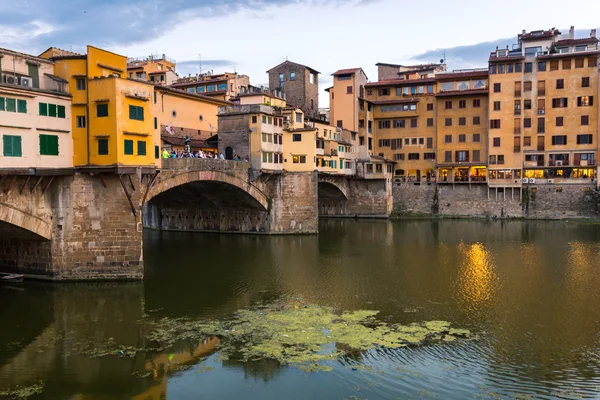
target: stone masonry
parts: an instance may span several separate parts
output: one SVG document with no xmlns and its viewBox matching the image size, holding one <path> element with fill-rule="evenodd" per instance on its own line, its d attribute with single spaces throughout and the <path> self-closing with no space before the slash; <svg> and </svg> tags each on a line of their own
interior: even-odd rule
<svg viewBox="0 0 600 400">
<path fill-rule="evenodd" d="M 300 108 L 305 113 L 306 117 L 317 118 L 318 114 L 318 72 L 306 66 L 289 61 L 288 60 L 268 71 L 269 77 L 269 85 L 270 89 L 282 89 L 285 95 L 288 104 Z M 312 72 L 315 77 L 314 83 L 310 83 L 310 76 Z M 295 80 L 290 80 L 290 73 L 295 72 Z M 280 81 L 280 73 L 284 75 L 283 87 Z"/>
</svg>

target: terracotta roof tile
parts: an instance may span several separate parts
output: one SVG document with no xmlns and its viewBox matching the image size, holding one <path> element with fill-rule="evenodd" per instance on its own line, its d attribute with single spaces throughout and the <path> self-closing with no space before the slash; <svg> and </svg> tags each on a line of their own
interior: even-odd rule
<svg viewBox="0 0 600 400">
<path fill-rule="evenodd" d="M 342 69 L 337 71 L 332 74 L 333 76 L 349 74 L 356 73 L 363 69 L 361 68 L 350 68 L 348 69 Z"/>
</svg>

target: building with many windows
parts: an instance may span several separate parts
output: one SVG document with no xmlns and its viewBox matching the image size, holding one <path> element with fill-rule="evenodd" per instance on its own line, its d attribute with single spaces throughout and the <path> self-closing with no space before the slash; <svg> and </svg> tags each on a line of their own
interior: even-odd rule
<svg viewBox="0 0 600 400">
<path fill-rule="evenodd" d="M 214 74 L 211 72 L 198 75 L 181 78 L 174 81 L 170 86 L 175 89 L 179 89 L 191 93 L 205 95 L 220 100 L 230 101 L 235 98 L 240 94 L 249 92 L 250 81 L 248 76 L 235 73 L 226 72 L 221 74 Z"/>
<path fill-rule="evenodd" d="M 54 74 L 54 63 L 46 59 L 5 49 L 0 49 L 0 139 L 2 143 L 0 155 L 0 168 L 14 170 L 26 170 L 29 175 L 31 170 L 66 168 L 73 166 L 73 143 L 71 135 L 71 95 L 69 94 L 67 82 Z"/>
<path fill-rule="evenodd" d="M 129 78 L 151 82 L 160 85 L 169 85 L 178 79 L 176 71 L 176 64 L 175 60 L 169 58 L 164 54 L 160 55 L 156 54 L 145 57 L 136 57 L 127 59 L 127 72 Z"/>
</svg>

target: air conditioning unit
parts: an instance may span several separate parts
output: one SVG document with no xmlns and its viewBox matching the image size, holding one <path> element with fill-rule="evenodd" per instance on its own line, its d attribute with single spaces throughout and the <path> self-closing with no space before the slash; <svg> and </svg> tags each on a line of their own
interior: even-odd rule
<svg viewBox="0 0 600 400">
<path fill-rule="evenodd" d="M 552 184 L 554 183 L 554 179 L 549 179 L 548 178 L 547 183 Z"/>
<path fill-rule="evenodd" d="M 535 178 L 529 178 L 529 183 L 531 184 L 535 184 L 536 182 Z"/>
<path fill-rule="evenodd" d="M 528 178 L 522 178 L 522 183 L 526 184 L 530 181 L 529 180 Z"/>
<path fill-rule="evenodd" d="M 33 87 L 33 79 L 30 77 L 21 77 L 20 80 L 20 85 L 25 87 L 29 87 L 29 88 Z"/>
<path fill-rule="evenodd" d="M 18 84 L 18 78 L 14 76 L 7 75 L 3 75 L 3 82 L 7 84 L 16 85 Z"/>
<path fill-rule="evenodd" d="M 545 110 L 543 109 L 539 109 L 538 112 L 538 114 L 545 114 Z"/>
<path fill-rule="evenodd" d="M 556 166 L 563 166 L 563 161 L 561 160 L 557 160 L 555 163 Z"/>
</svg>

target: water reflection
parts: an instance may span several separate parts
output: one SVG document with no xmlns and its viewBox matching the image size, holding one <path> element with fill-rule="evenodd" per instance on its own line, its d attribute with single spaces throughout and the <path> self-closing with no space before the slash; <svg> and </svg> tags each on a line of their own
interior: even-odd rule
<svg viewBox="0 0 600 400">
<path fill-rule="evenodd" d="M 600 316 L 593 305 L 600 303 L 600 226 L 557 222 L 425 221 L 389 222 L 323 220 L 320 236 L 276 237 L 145 233 L 146 280 L 142 283 L 97 285 L 91 284 L 58 285 L 30 284 L 14 288 L 0 286 L 0 389 L 44 381 L 43 399 L 104 399 L 273 398 L 415 398 L 431 395 L 439 398 L 510 397 L 526 394 L 541 398 L 600 396 Z M 225 319 L 239 309 L 259 303 L 270 303 L 286 296 L 340 310 L 379 309 L 381 319 L 396 324 L 442 319 L 480 334 L 477 341 L 394 350 L 379 349 L 343 359 L 332 373 L 305 374 L 294 368 L 284 368 L 269 360 L 247 363 L 219 358 L 217 337 L 200 342 L 183 341 L 165 350 L 147 350 L 129 358 L 120 354 L 91 357 L 111 343 L 138 348 L 152 348 L 144 320 L 164 318 Z"/>
</svg>

